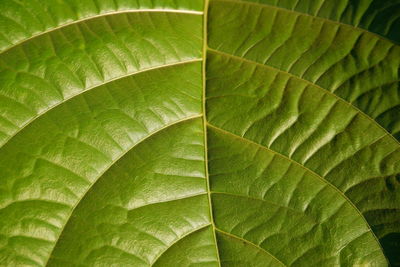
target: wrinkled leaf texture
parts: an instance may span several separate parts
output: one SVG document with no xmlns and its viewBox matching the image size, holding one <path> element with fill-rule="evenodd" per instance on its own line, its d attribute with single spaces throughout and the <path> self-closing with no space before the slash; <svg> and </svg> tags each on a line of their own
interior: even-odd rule
<svg viewBox="0 0 400 267">
<path fill-rule="evenodd" d="M 400 42 L 400 0 L 211 0 L 205 3 L 199 0 L 3 0 L 0 4 L 0 265 L 5 266 L 374 266 L 400 265 L 400 91 L 399 86 Z"/>
</svg>

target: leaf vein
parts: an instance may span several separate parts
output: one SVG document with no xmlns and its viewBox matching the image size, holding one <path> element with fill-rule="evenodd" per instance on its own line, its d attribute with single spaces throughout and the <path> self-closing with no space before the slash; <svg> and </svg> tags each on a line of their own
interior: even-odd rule
<svg viewBox="0 0 400 267">
<path fill-rule="evenodd" d="M 93 188 L 97 181 L 99 181 L 102 176 L 118 161 L 123 158 L 126 154 L 138 145 L 158 133 L 174 125 L 200 117 L 202 116 L 202 114 L 199 114 L 192 116 L 181 119 L 174 122 L 166 125 L 160 128 L 146 136 L 134 144 L 118 157 L 110 163 L 108 167 L 103 170 L 98 176 L 95 181 L 91 184 L 78 202 L 74 205 L 60 232 L 59 237 L 55 243 L 52 250 L 49 254 L 49 256 L 45 264 L 44 265 L 46 266 L 53 253 L 52 253 L 65 229 L 65 228 L 77 207 L 88 194 L 92 188 Z"/>
<path fill-rule="evenodd" d="M 203 61 L 199 58 L 189 59 L 190 60 L 179 61 L 162 65 L 151 67 L 135 71 L 131 73 L 113 78 L 107 81 L 84 89 L 84 90 L 72 95 L 53 105 L 43 110 L 35 116 L 23 124 L 15 133 L 11 135 L 5 140 L 4 144 L 0 146 L 0 149 L 11 139 L 23 130 L 34 121 L 45 114 L 51 110 L 73 98 L 91 90 L 105 85 L 118 80 L 136 75 L 145 72 L 163 68 L 176 66 L 178 65 Z"/>
<path fill-rule="evenodd" d="M 298 80 L 300 80 L 310 85 L 323 90 L 325 94 L 330 95 L 343 102 L 352 108 L 358 113 L 370 121 L 375 125 L 385 132 L 385 135 L 389 136 L 390 138 L 394 140 L 397 145 L 400 146 L 400 141 L 398 140 L 380 124 L 375 120 L 367 114 L 354 105 L 343 98 L 316 84 L 312 82 L 293 74 L 274 67 L 270 65 L 267 65 L 251 60 L 234 55 L 218 50 L 212 48 L 208 48 L 208 51 L 215 54 L 219 54 L 226 57 L 230 57 L 234 59 L 239 60 L 262 67 L 275 70 L 282 73 L 292 77 Z"/>
<path fill-rule="evenodd" d="M 383 252 L 384 251 L 377 237 L 373 231 L 372 231 L 371 227 L 368 222 L 364 216 L 354 203 L 341 191 L 333 184 L 320 175 L 310 169 L 302 164 L 272 149 L 257 143 L 253 141 L 235 134 L 208 123 L 207 125 L 212 128 L 226 135 L 229 135 L 248 143 L 256 146 L 264 150 L 266 150 L 279 156 L 291 162 L 304 169 L 315 177 L 319 179 L 325 183 L 333 189 L 338 192 L 338 194 L 344 198 L 353 208 L 361 217 L 364 221 L 368 229 Z"/>
</svg>

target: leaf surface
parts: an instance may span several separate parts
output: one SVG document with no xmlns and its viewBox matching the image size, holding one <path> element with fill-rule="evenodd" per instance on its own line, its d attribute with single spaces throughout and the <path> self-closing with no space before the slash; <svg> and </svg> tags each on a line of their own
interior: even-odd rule
<svg viewBox="0 0 400 267">
<path fill-rule="evenodd" d="M 75 1 L 4 0 L 0 4 L 0 233 L 0 265 L 9 266 L 383 266 L 400 264 L 400 151 L 399 30 L 400 26 L 399 1 L 346 1 L 201 0 Z"/>
</svg>

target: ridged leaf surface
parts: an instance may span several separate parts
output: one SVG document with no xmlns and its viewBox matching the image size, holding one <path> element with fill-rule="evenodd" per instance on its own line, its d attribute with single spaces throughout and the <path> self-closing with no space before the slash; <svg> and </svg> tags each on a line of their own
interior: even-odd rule
<svg viewBox="0 0 400 267">
<path fill-rule="evenodd" d="M 362 0 L 209 0 L 1 0 L 0 5 L 0 266 L 386 266 L 400 266 L 400 97 L 399 76 L 400 54 L 400 1 Z"/>
</svg>

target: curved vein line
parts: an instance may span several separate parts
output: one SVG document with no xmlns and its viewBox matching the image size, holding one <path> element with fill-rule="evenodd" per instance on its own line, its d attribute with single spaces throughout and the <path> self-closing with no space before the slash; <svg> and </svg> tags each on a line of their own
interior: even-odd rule
<svg viewBox="0 0 400 267">
<path fill-rule="evenodd" d="M 312 220 L 313 223 L 318 224 L 319 224 L 318 220 L 315 218 L 310 216 L 304 212 L 302 212 L 288 206 L 284 206 L 276 203 L 272 201 L 270 201 L 260 198 L 235 193 L 216 191 L 211 191 L 212 194 L 217 194 L 231 196 L 241 198 L 246 198 L 252 200 L 264 202 L 281 208 L 289 210 L 295 213 L 299 214 L 308 218 Z"/>
<path fill-rule="evenodd" d="M 367 148 L 372 146 L 377 143 L 381 141 L 385 135 L 381 136 L 376 138 L 376 139 L 361 147 L 353 153 L 347 156 L 343 159 L 330 168 L 328 171 L 323 174 L 323 175 L 327 177 L 328 176 L 337 168 L 345 162 L 350 159 L 355 157 L 358 153 Z M 397 149 L 395 149 L 389 153 L 385 155 L 385 157 L 393 153 L 394 151 L 395 153 Z M 306 163 L 306 162 L 307 161 L 303 162 Z"/>
<path fill-rule="evenodd" d="M 196 228 L 189 232 L 185 234 L 176 240 L 172 243 L 165 249 L 154 259 L 150 265 L 153 266 L 166 252 L 176 244 L 181 241 L 185 238 L 192 234 L 193 234 L 198 231 L 202 230 L 212 225 L 211 223 L 204 225 L 200 227 Z"/>
<path fill-rule="evenodd" d="M 287 12 L 319 19 L 325 21 L 329 23 L 336 24 L 353 28 L 358 31 L 369 34 L 373 35 L 379 38 L 387 41 L 393 44 L 398 46 L 399 44 L 395 41 L 388 38 L 378 33 L 373 32 L 366 29 L 349 24 L 323 17 L 317 15 L 313 15 L 306 13 L 278 6 L 262 3 L 252 2 L 237 0 L 213 0 L 216 2 L 220 1 L 221 2 L 228 2 L 237 4 L 241 4 L 261 7 L 262 8 L 270 8 L 280 10 Z"/>
<path fill-rule="evenodd" d="M 102 17 L 115 15 L 119 14 L 134 13 L 171 13 L 182 14 L 197 15 L 201 15 L 204 13 L 201 11 L 188 10 L 166 9 L 136 9 L 132 10 L 125 10 L 106 12 L 101 14 L 90 16 L 84 17 L 80 19 L 64 23 L 57 26 L 36 34 L 34 34 L 27 38 L 23 39 L 0 52 L 0 55 L 26 42 L 35 38 L 52 32 L 63 28 L 72 25 L 80 23 L 86 21 Z"/>
<path fill-rule="evenodd" d="M 202 193 L 197 193 L 185 195 L 170 199 L 165 199 L 157 201 L 149 202 L 145 204 L 135 207 L 131 209 L 128 209 L 128 211 L 131 211 L 154 205 L 161 204 L 165 204 L 171 202 L 188 199 L 188 198 L 192 198 L 200 196 L 204 196 L 208 193 L 206 192 L 200 192 Z"/>
<path fill-rule="evenodd" d="M 323 177 L 307 167 L 296 161 L 274 150 L 263 145 L 257 143 L 251 140 L 235 134 L 231 132 L 225 130 L 209 123 L 207 125 L 212 128 L 220 132 L 238 139 L 258 147 L 261 149 L 266 150 L 291 162 L 300 167 L 304 169 L 315 177 L 319 179 L 336 191 L 344 198 L 346 202 L 348 202 L 361 217 L 364 221 L 367 227 L 369 232 L 373 235 L 374 238 L 381 250 L 382 254 L 386 256 L 384 252 L 383 248 L 376 235 L 372 230 L 368 222 L 364 216 L 355 204 L 341 191 L 333 184 Z"/>
<path fill-rule="evenodd" d="M 53 109 L 60 105 L 65 103 L 73 98 L 83 94 L 93 89 L 103 86 L 112 82 L 138 74 L 149 71 L 164 68 L 190 63 L 203 61 L 201 58 L 196 58 L 194 59 L 180 61 L 152 67 L 147 68 L 136 71 L 120 76 L 116 77 L 97 85 L 91 86 L 75 94 L 73 94 L 59 102 L 54 105 L 48 107 L 44 110 L 33 117 L 26 122 L 14 133 L 7 138 L 4 143 L 0 147 L 0 151 L 2 147 L 3 147 L 14 137 L 23 130 L 34 121 Z"/>
<path fill-rule="evenodd" d="M 236 235 L 226 232 L 218 228 L 214 229 L 224 235 L 234 239 L 244 242 L 249 245 L 254 247 L 263 252 L 283 266 L 288 266 L 286 265 L 272 254 L 265 249 L 256 244 Z"/>
<path fill-rule="evenodd" d="M 202 117 L 204 114 L 198 114 L 196 115 L 190 116 L 173 122 L 166 125 L 156 130 L 139 140 L 131 146 L 125 151 L 110 163 L 108 167 L 107 167 L 100 173 L 96 179 L 87 189 L 83 194 L 79 201 L 73 206 L 71 211 L 65 223 L 62 228 L 54 245 L 44 265 L 47 266 L 48 262 L 64 231 L 66 226 L 70 220 L 75 210 L 90 191 L 105 173 L 129 152 L 138 145 L 160 132 L 170 127 L 189 120 Z"/>
<path fill-rule="evenodd" d="M 208 51 L 213 53 L 222 55 L 223 56 L 232 58 L 238 60 L 256 65 L 265 68 L 274 70 L 282 73 L 292 77 L 298 80 L 300 80 L 312 86 L 324 91 L 325 93 L 334 97 L 345 104 L 349 106 L 353 109 L 358 113 L 363 116 L 384 131 L 386 135 L 393 139 L 400 147 L 400 141 L 395 138 L 391 133 L 370 116 L 361 110 L 350 102 L 326 89 L 312 82 L 301 77 L 283 70 L 277 68 L 270 65 L 266 65 L 261 63 L 234 55 L 215 49 L 208 47 Z"/>
</svg>

